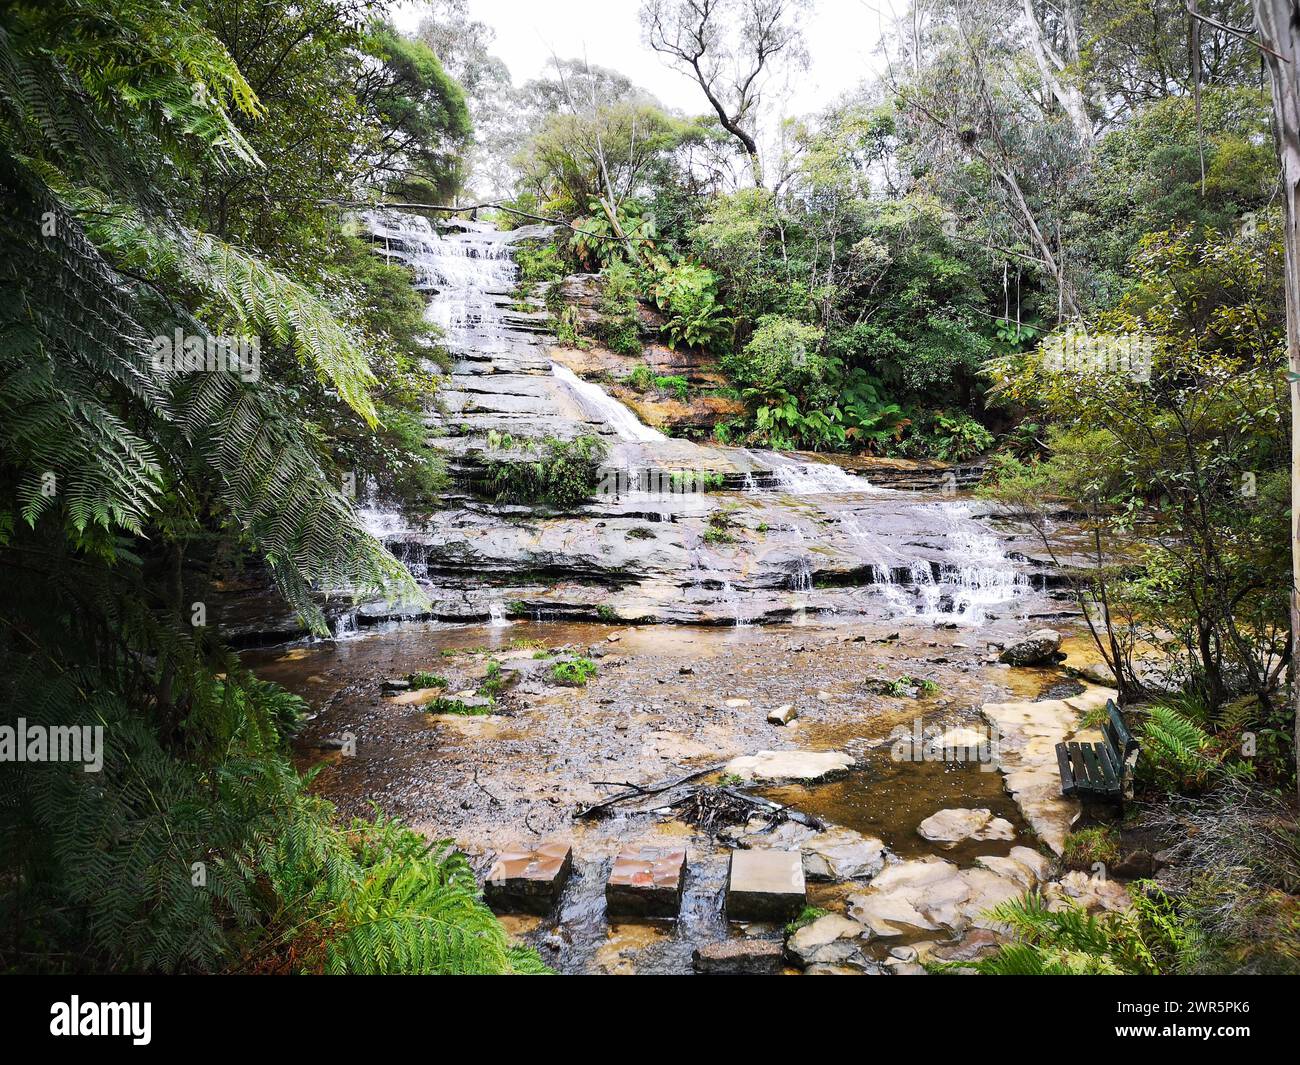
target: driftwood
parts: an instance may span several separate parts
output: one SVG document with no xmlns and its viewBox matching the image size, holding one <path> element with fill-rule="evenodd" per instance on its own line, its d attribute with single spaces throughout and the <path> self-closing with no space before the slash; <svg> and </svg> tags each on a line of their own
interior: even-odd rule
<svg viewBox="0 0 1300 1065">
<path fill-rule="evenodd" d="M 820 832 L 826 825 L 817 818 L 771 800 L 737 791 L 731 788 L 720 788 L 722 792 L 733 798 L 747 803 L 770 815 L 778 815 L 764 831 L 768 831 L 782 820 L 790 820 Z"/>
<path fill-rule="evenodd" d="M 689 794 L 662 807 L 630 811 L 642 813 L 673 810 L 689 806 L 694 807 L 687 819 L 710 831 L 717 820 L 727 815 L 726 805 L 766 816 L 769 824 L 761 831 L 769 831 L 782 821 L 789 820 L 815 830 L 821 830 L 825 826 L 819 819 L 772 800 L 748 794 L 730 787 L 692 789 Z M 694 771 L 676 779 L 658 784 L 642 786 L 628 781 L 593 781 L 598 785 L 618 786 L 628 789 L 578 812 L 575 816 L 582 820 L 600 817 L 610 808 L 625 801 L 661 794 L 721 769 L 721 764 Z M 726 804 L 710 803 L 706 796 L 725 796 Z"/>
<path fill-rule="evenodd" d="M 725 763 L 703 768 L 692 772 L 675 780 L 655 785 L 641 786 L 628 782 L 594 781 L 594 784 L 616 785 L 631 789 L 613 796 L 578 812 L 575 816 L 579 819 L 591 819 L 602 815 L 603 810 L 627 800 L 662 793 L 711 773 L 717 772 L 724 768 Z"/>
</svg>

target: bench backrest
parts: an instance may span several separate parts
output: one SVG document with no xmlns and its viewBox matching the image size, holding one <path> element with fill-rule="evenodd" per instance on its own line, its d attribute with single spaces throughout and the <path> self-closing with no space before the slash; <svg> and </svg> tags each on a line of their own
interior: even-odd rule
<svg viewBox="0 0 1300 1065">
<path fill-rule="evenodd" d="M 1123 766 L 1127 764 L 1130 755 L 1138 749 L 1139 744 L 1127 727 L 1122 715 L 1114 701 L 1108 700 L 1107 707 L 1108 720 L 1103 726 L 1103 732 L 1106 742 L 1115 758 L 1115 764 Z"/>
</svg>

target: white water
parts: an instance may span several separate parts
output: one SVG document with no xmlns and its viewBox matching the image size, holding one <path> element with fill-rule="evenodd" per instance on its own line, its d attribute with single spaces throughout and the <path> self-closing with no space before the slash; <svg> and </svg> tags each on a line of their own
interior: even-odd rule
<svg viewBox="0 0 1300 1065">
<path fill-rule="evenodd" d="M 503 604 L 499 602 L 492 602 L 489 607 L 489 627 L 498 628 L 510 626 L 512 623 L 505 617 Z"/>
<path fill-rule="evenodd" d="M 441 233 L 423 216 L 375 209 L 363 215 L 364 222 L 383 246 L 386 255 L 407 265 L 415 272 L 419 288 L 433 291 L 425 316 L 444 331 L 443 343 L 451 352 L 499 352 L 510 339 L 504 326 L 501 305 L 504 297 L 514 289 L 518 271 L 509 247 L 516 241 L 547 232 L 549 227 L 531 226 L 504 232 L 487 223 L 460 222 L 452 229 Z"/>
<path fill-rule="evenodd" d="M 866 477 L 851 473 L 832 463 L 799 460 L 778 451 L 738 449 L 758 467 L 772 473 L 775 483 L 775 492 L 801 496 L 837 493 L 876 493 L 886 491 L 871 484 Z M 753 483 L 751 474 L 746 490 Z"/>
<path fill-rule="evenodd" d="M 922 528 L 937 528 L 944 542 L 945 554 L 963 560 L 959 563 L 940 562 L 937 577 L 934 566 L 924 558 L 909 558 L 885 547 L 881 539 L 864 527 L 860 514 L 845 513 L 840 516 L 840 528 L 857 544 L 872 567 L 875 586 L 898 613 L 934 622 L 947 621 L 974 626 L 985 623 L 989 608 L 1004 607 L 1030 588 L 1028 579 L 1019 572 L 997 543 L 997 539 L 975 520 L 968 505 L 954 502 L 918 505 L 918 510 L 936 518 L 935 523 L 922 523 Z M 902 582 L 896 577 L 899 569 L 907 571 Z"/>
<path fill-rule="evenodd" d="M 605 392 L 599 385 L 584 381 L 567 368 L 557 363 L 552 363 L 551 368 L 553 375 L 567 386 L 585 413 L 591 418 L 609 425 L 621 440 L 632 442 L 650 442 L 667 440 L 664 434 L 641 423 L 631 410 Z"/>
</svg>

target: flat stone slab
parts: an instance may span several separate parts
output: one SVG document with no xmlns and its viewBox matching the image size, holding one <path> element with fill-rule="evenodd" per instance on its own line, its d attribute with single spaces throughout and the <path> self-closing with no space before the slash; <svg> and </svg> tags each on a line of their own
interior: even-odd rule
<svg viewBox="0 0 1300 1065">
<path fill-rule="evenodd" d="M 733 921 L 787 921 L 799 914 L 806 904 L 806 890 L 801 850 L 750 849 L 733 851 L 730 860 L 726 900 L 726 916 Z"/>
<path fill-rule="evenodd" d="M 792 751 L 763 750 L 754 754 L 734 758 L 725 766 L 725 772 L 746 780 L 815 782 L 841 776 L 855 765 L 854 758 L 842 752 Z"/>
<path fill-rule="evenodd" d="M 876 938 L 886 938 L 924 934 L 941 930 L 960 936 L 972 928 L 990 928 L 993 924 L 986 915 L 991 908 L 1024 892 L 1023 882 L 1031 870 L 1022 862 L 1014 870 L 1018 876 L 1003 875 L 988 867 L 962 869 L 942 859 L 926 858 L 891 865 L 875 877 L 865 892 L 849 896 L 848 917 L 867 926 Z"/>
<path fill-rule="evenodd" d="M 774 941 L 751 939 L 734 939 L 719 943 L 709 944 L 695 950 L 693 957 L 694 971 L 704 974 L 748 975 L 775 975 L 780 973 L 785 966 L 782 944 Z"/>
<path fill-rule="evenodd" d="M 922 821 L 916 830 L 923 838 L 951 846 L 968 839 L 983 841 L 994 840 L 1010 840 L 1015 838 L 1014 825 L 1002 818 L 994 817 L 990 810 L 983 808 L 977 809 L 952 808 L 941 810 Z"/>
<path fill-rule="evenodd" d="M 805 876 L 808 881 L 868 880 L 884 867 L 889 853 L 881 840 L 840 826 L 832 826 L 820 831 L 787 820 L 773 829 L 765 819 L 756 817 L 746 824 L 723 830 L 719 837 L 745 849 L 798 848 L 802 851 Z"/>
<path fill-rule="evenodd" d="M 1080 812 L 1079 802 L 1062 796 L 1054 745 L 1077 737 L 1080 714 L 1117 696 L 1113 689 L 1090 688 L 1078 696 L 1065 699 L 987 703 L 981 707 L 982 716 L 997 729 L 996 762 L 1004 777 L 1004 787 L 1012 795 L 1025 818 L 1044 843 L 1058 856 L 1062 853 L 1065 837 Z"/>
<path fill-rule="evenodd" d="M 616 856 L 605 890 L 607 915 L 612 918 L 650 918 L 671 919 L 677 917 L 680 909 L 686 866 L 686 849 L 647 845 L 626 849 Z"/>
<path fill-rule="evenodd" d="M 572 848 L 567 844 L 556 840 L 535 844 L 519 845 L 499 852 L 488 874 L 484 887 L 484 897 L 490 908 L 499 913 L 528 913 L 542 915 L 548 914 L 557 901 L 572 870 Z"/>
</svg>

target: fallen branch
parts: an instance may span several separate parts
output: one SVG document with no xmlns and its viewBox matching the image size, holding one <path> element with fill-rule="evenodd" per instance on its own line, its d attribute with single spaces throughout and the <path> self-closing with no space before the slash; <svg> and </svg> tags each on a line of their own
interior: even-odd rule
<svg viewBox="0 0 1300 1065">
<path fill-rule="evenodd" d="M 724 768 L 725 762 L 697 770 L 675 780 L 660 784 L 645 787 L 629 784 L 629 790 L 611 797 L 580 811 L 575 815 L 577 819 L 590 819 L 600 815 L 600 812 L 623 801 L 662 793 L 711 773 L 717 772 Z M 592 782 L 598 784 L 611 782 Z"/>
</svg>

